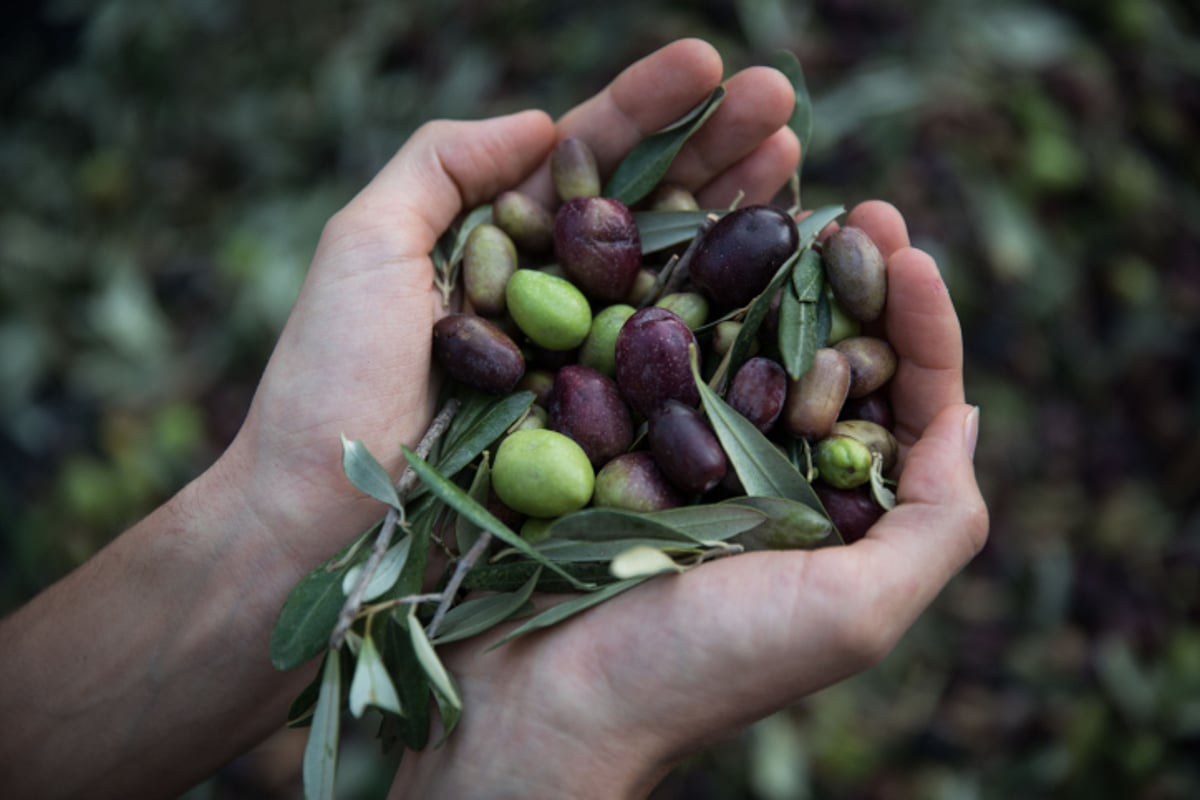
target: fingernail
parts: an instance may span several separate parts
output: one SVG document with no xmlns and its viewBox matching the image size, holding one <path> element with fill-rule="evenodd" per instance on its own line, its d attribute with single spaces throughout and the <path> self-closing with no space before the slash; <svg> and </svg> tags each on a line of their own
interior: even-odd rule
<svg viewBox="0 0 1200 800">
<path fill-rule="evenodd" d="M 979 414 L 980 410 L 978 406 L 974 406 L 968 414 L 965 421 L 964 430 L 964 444 L 970 456 L 973 460 L 977 442 L 979 429 Z"/>
</svg>

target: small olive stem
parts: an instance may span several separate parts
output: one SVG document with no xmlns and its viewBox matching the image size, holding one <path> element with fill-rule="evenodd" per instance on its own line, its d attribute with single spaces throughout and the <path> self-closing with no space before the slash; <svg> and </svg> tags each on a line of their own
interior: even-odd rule
<svg viewBox="0 0 1200 800">
<path fill-rule="evenodd" d="M 358 616 L 367 585 L 373 577 L 389 547 L 396 527 L 405 525 L 403 503 L 416 484 L 419 477 L 407 465 L 394 485 L 401 504 L 399 507 L 389 507 L 364 568 L 347 597 L 330 637 L 329 648 L 335 650 L 340 648 L 348 631 Z M 448 429 L 461 404 L 457 398 L 450 398 L 433 420 L 414 450 L 424 459 Z"/>
<path fill-rule="evenodd" d="M 426 632 L 429 638 L 433 639 L 439 627 L 467 574 L 471 570 L 490 544 L 492 539 L 492 534 L 485 530 L 467 552 L 458 562 L 452 576 L 443 590 L 439 605 L 432 620 L 427 627 Z"/>
</svg>

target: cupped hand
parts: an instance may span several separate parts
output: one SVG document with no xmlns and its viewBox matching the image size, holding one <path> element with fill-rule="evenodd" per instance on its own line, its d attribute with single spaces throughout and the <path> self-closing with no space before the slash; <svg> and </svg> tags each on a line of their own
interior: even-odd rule
<svg viewBox="0 0 1200 800">
<path fill-rule="evenodd" d="M 277 532 L 277 551 L 303 571 L 313 566 L 375 521 L 380 506 L 350 486 L 341 473 L 340 435 L 362 440 L 396 477 L 402 466 L 399 444 L 415 445 L 433 416 L 437 387 L 430 377 L 431 328 L 444 309 L 434 287 L 430 251 L 458 215 L 517 185 L 548 205 L 553 202 L 547 158 L 557 139 L 581 136 L 595 150 L 601 170 L 607 173 L 638 140 L 682 116 L 706 98 L 722 79 L 722 62 L 710 44 L 685 39 L 665 47 L 628 68 L 600 93 L 564 116 L 557 124 L 538 111 L 473 122 L 435 121 L 421 127 L 379 174 L 326 225 L 304 284 L 267 367 L 244 426 L 218 467 L 239 487 L 264 527 Z M 694 190 L 703 204 L 725 205 L 743 188 L 748 202 L 768 200 L 786 181 L 799 161 L 799 143 L 785 126 L 795 98 L 787 80 L 775 70 L 752 67 L 727 80 L 728 98 L 675 160 L 668 178 Z"/>
</svg>

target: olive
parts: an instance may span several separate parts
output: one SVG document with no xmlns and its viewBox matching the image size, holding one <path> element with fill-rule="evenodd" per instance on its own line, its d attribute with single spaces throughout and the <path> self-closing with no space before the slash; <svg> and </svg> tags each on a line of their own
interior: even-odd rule
<svg viewBox="0 0 1200 800">
<path fill-rule="evenodd" d="M 713 302 L 723 306 L 735 307 L 744 305 L 764 290 L 781 265 L 797 251 L 798 234 L 795 222 L 786 212 L 770 206 L 751 205 L 726 214 L 704 235 L 690 263 L 690 276 L 693 282 L 703 290 Z"/>
<path fill-rule="evenodd" d="M 525 361 L 519 348 L 502 330 L 487 320 L 474 314 L 458 313 L 445 316 L 433 325 L 433 357 L 452 378 L 466 385 L 486 392 L 503 393 L 512 391 L 525 372 Z"/>
</svg>

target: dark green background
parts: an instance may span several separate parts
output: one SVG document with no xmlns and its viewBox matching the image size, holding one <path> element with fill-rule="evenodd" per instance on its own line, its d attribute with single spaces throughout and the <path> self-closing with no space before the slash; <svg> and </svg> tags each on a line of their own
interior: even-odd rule
<svg viewBox="0 0 1200 800">
<path fill-rule="evenodd" d="M 691 761 L 658 790 L 661 798 L 1179 798 L 1200 796 L 1200 520 L 1196 510 L 1200 469 L 1200 40 L 1194 3 L 1106 0 L 1055 3 L 743 0 L 739 2 L 298 2 L 21 0 L 6 7 L 0 52 L 0 607 L 8 611 L 84 559 L 208 464 L 236 430 L 326 217 L 354 193 L 420 122 L 437 116 L 477 117 L 536 105 L 558 114 L 598 89 L 627 62 L 680 35 L 705 36 L 723 52 L 730 69 L 763 62 L 781 45 L 799 54 L 816 100 L 816 137 L 805 168 L 806 205 L 888 198 L 907 215 L 915 242 L 938 258 L 965 324 L 968 398 L 983 409 L 977 465 L 992 515 L 992 542 L 882 665 Z M 267 796 L 269 786 L 286 786 L 291 751 L 281 744 L 269 758 L 245 758 L 193 793 L 197 797 Z M 348 743 L 343 775 L 350 792 L 378 781 L 366 737 Z"/>
</svg>

